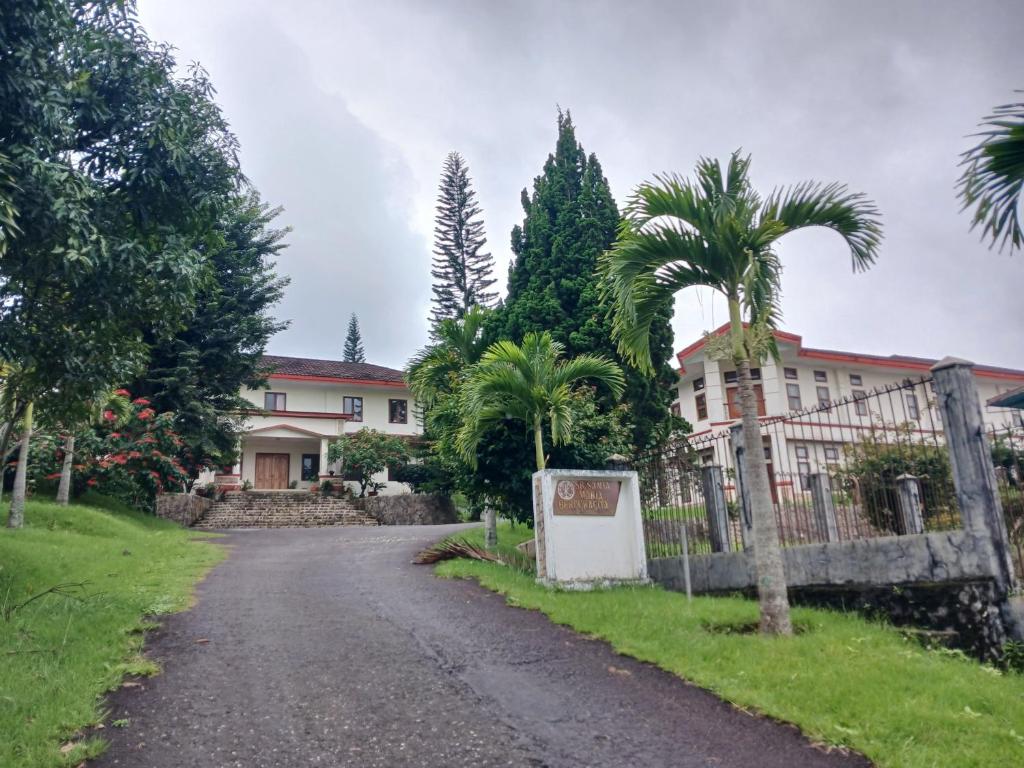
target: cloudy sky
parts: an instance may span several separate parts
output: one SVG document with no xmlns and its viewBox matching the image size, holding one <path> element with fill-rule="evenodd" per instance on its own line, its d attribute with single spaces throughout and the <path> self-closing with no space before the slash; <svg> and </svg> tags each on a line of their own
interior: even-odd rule
<svg viewBox="0 0 1024 768">
<path fill-rule="evenodd" d="M 182 62 L 198 60 L 211 72 L 223 107 L 241 141 L 243 168 L 269 202 L 285 207 L 284 221 L 294 229 L 279 268 L 293 280 L 278 313 L 293 324 L 270 344 L 276 354 L 339 357 L 349 312 L 359 314 L 369 361 L 398 367 L 427 339 L 433 206 L 442 159 L 453 148 L 466 156 L 474 179 L 502 286 L 510 258 L 509 231 L 522 217 L 519 199 L 554 146 L 557 105 L 571 110 L 584 149 L 597 153 L 620 204 L 636 184 L 663 170 L 689 173 L 699 155 L 724 157 L 739 146 L 753 155 L 753 180 L 761 190 L 809 178 L 842 182 L 873 197 L 883 212 L 886 235 L 879 263 L 870 272 L 852 275 L 842 241 L 823 231 L 792 234 L 779 249 L 784 263 L 784 326 L 810 346 L 937 357 L 952 354 L 983 362 L 1024 368 L 1024 256 L 992 253 L 972 234 L 954 196 L 958 157 L 978 120 L 1024 85 L 1024 5 L 1018 0 L 995 2 L 722 2 L 383 0 L 351 2 L 320 0 L 140 0 L 142 21 L 152 36 L 177 46 Z M 726 319 L 722 305 L 695 291 L 678 296 L 674 323 L 677 350 Z"/>
</svg>

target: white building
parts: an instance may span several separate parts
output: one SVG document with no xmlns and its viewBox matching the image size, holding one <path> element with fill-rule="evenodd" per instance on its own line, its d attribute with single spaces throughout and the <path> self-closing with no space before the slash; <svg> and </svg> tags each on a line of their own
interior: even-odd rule
<svg viewBox="0 0 1024 768">
<path fill-rule="evenodd" d="M 228 472 L 216 475 L 216 483 L 229 487 L 248 483 L 255 489 L 308 488 L 311 483 L 334 476 L 340 468 L 328 464 L 328 446 L 340 436 L 369 428 L 410 439 L 419 434 L 413 399 L 405 383 L 402 371 L 371 364 L 267 355 L 262 361 L 272 371 L 267 378 L 270 389 L 242 390 L 242 396 L 253 404 L 253 410 L 246 413 L 239 462 Z M 373 478 L 384 485 L 382 493 L 402 493 L 408 490 L 406 485 L 391 481 L 386 470 Z"/>
<path fill-rule="evenodd" d="M 800 336 L 782 331 L 774 333 L 782 361 L 767 360 L 751 371 L 763 423 L 764 451 L 769 463 L 773 494 L 777 496 L 776 485 L 806 486 L 806 477 L 813 472 L 827 471 L 843 462 L 843 446 L 888 429 L 887 439 L 941 443 L 941 420 L 930 381 L 921 381 L 937 361 L 900 355 L 884 356 L 805 347 Z M 740 417 L 737 374 L 732 361 L 707 358 L 703 337 L 678 353 L 679 377 L 673 411 L 693 424 L 691 441 L 705 461 L 731 466 L 729 440 L 719 439 Z M 987 402 L 1024 385 L 1024 371 L 976 364 L 974 372 L 984 417 L 990 426 L 1021 426 L 1021 411 L 990 407 Z M 713 332 L 714 337 L 728 332 L 727 324 Z"/>
</svg>

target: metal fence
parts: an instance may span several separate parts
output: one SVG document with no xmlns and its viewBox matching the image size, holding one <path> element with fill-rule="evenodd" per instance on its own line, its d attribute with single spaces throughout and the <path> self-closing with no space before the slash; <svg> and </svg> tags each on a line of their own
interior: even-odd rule
<svg viewBox="0 0 1024 768">
<path fill-rule="evenodd" d="M 910 379 L 848 398 L 762 420 L 761 433 L 781 543 L 786 546 L 917 533 L 956 528 L 961 524 L 950 464 L 930 376 Z M 749 520 L 737 482 L 735 450 L 742 437 L 725 430 L 678 441 L 638 457 L 636 465 L 640 478 L 649 558 L 680 555 L 685 544 L 689 553 L 741 550 Z M 714 513 L 716 498 L 725 503 L 727 523 Z"/>
</svg>

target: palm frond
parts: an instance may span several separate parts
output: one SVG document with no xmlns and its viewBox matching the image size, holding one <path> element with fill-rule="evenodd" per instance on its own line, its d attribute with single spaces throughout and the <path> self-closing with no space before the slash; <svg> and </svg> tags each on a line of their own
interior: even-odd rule
<svg viewBox="0 0 1024 768">
<path fill-rule="evenodd" d="M 564 387 L 568 387 L 582 379 L 591 380 L 607 387 L 616 398 L 620 397 L 624 390 L 625 384 L 623 373 L 618 364 L 602 356 L 584 354 L 559 363 L 554 369 L 550 378 L 552 389 L 558 389 Z"/>
<path fill-rule="evenodd" d="M 978 145 L 962 154 L 961 165 L 965 167 L 958 184 L 958 194 L 962 202 L 962 210 L 974 207 L 971 229 L 982 226 L 982 239 L 990 239 L 990 247 L 999 246 L 1000 253 L 1008 244 L 1012 250 L 1024 247 L 1024 227 L 1021 208 L 1024 204 L 1024 103 L 1000 105 L 982 124 L 988 128 L 976 135 L 982 137 Z"/>
<path fill-rule="evenodd" d="M 874 203 L 861 193 L 851 193 L 845 185 L 837 183 L 802 182 L 793 186 L 774 190 L 764 205 L 757 231 L 757 241 L 766 247 L 783 234 L 807 227 L 824 227 L 833 230 L 842 236 L 850 249 L 854 271 L 865 270 L 875 261 L 882 236 L 880 213 Z"/>
</svg>

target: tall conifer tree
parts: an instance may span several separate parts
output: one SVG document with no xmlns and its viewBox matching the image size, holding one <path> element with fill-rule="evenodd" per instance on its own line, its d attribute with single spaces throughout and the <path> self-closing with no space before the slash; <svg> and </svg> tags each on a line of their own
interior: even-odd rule
<svg viewBox="0 0 1024 768">
<path fill-rule="evenodd" d="M 481 251 L 486 242 L 481 214 L 465 161 L 459 153 L 451 151 L 446 158 L 442 173 L 436 211 L 432 275 L 434 279 L 431 317 L 434 327 L 445 318 L 461 318 L 471 306 L 492 307 L 498 295 L 489 289 L 495 283 L 492 254 Z"/>
<path fill-rule="evenodd" d="M 357 315 L 352 312 L 348 326 L 342 361 L 352 363 L 365 363 L 365 355 Z"/>
<path fill-rule="evenodd" d="M 614 243 L 621 218 L 596 154 L 587 155 L 577 140 L 570 113 L 559 111 L 556 151 L 548 157 L 541 175 L 535 178 L 532 194 L 523 189 L 524 222 L 512 230 L 513 262 L 509 271 L 508 294 L 501 312 L 495 314 L 488 338 L 508 338 L 519 342 L 529 331 L 549 330 L 555 339 L 566 345 L 568 357 L 586 353 L 601 354 L 621 362 L 611 335 L 611 321 L 601 303 L 596 272 L 598 256 Z M 659 436 L 669 420 L 668 408 L 676 375 L 667 362 L 672 352 L 673 335 L 669 324 L 673 310 L 670 304 L 664 308 L 663 318 L 652 326 L 651 350 L 657 371 L 653 379 L 624 364 L 628 385 L 623 400 L 630 405 L 634 445 L 643 449 Z"/>
</svg>

